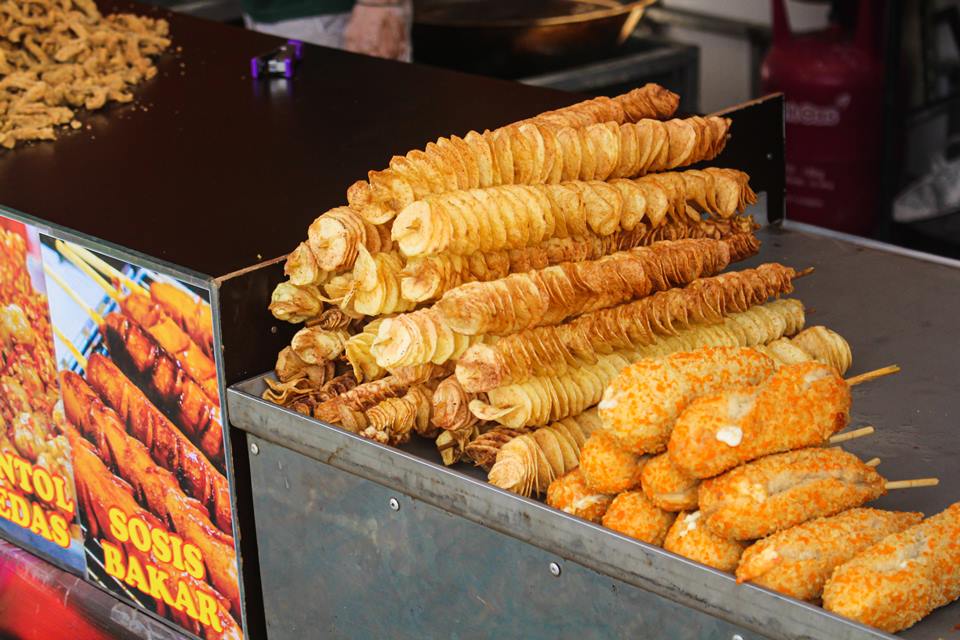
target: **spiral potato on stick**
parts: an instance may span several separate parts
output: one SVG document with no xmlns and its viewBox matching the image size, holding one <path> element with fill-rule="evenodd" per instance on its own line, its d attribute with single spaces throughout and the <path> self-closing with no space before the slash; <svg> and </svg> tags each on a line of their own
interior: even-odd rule
<svg viewBox="0 0 960 640">
<path fill-rule="evenodd" d="M 371 352 L 374 356 L 378 365 L 389 370 L 405 366 L 412 366 L 424 363 L 442 364 L 461 355 L 472 345 L 485 340 L 486 336 L 472 335 L 464 335 L 453 330 L 445 324 L 436 308 L 427 308 L 385 319 L 378 329 L 377 335 L 371 347 Z"/>
<path fill-rule="evenodd" d="M 291 349 L 302 361 L 310 365 L 317 365 L 338 357 L 343 351 L 350 334 L 343 330 L 327 330 L 312 326 L 303 328 L 294 335 L 291 344 Z"/>
<path fill-rule="evenodd" d="M 432 401 L 433 408 L 431 421 L 435 427 L 445 430 L 460 430 L 471 427 L 479 422 L 478 418 L 471 413 L 468 406 L 470 401 L 476 399 L 476 394 L 467 393 L 453 375 L 439 383 L 433 394 Z"/>
<path fill-rule="evenodd" d="M 704 238 L 720 240 L 736 234 L 753 232 L 754 225 L 750 217 L 735 217 L 724 220 L 690 220 L 653 227 L 644 223 L 637 224 L 632 230 L 601 237 L 594 235 L 553 238 L 539 244 L 517 249 L 486 252 L 477 251 L 467 255 L 444 253 L 408 259 L 401 275 L 401 291 L 404 298 L 417 302 L 435 300 L 450 290 L 468 282 L 497 280 L 510 274 L 534 270 L 561 263 L 595 260 L 611 253 L 649 245 L 659 241 Z"/>
<path fill-rule="evenodd" d="M 328 211 L 314 220 L 308 229 L 308 240 L 289 255 L 285 265 L 285 273 L 295 285 L 311 285 L 322 284 L 330 273 L 336 273 L 352 268 L 361 245 L 371 253 L 389 251 L 391 244 L 388 230 L 373 225 L 348 207 L 338 207 Z"/>
<path fill-rule="evenodd" d="M 580 413 L 599 402 L 606 386 L 635 356 L 629 352 L 615 352 L 598 358 L 595 364 L 571 370 L 559 376 L 533 378 L 518 384 L 499 387 L 488 392 L 486 401 L 477 398 L 470 403 L 470 409 L 478 418 L 495 421 L 513 428 L 543 425 Z"/>
<path fill-rule="evenodd" d="M 409 387 L 443 377 L 450 373 L 446 368 L 430 364 L 413 367 L 403 368 L 384 378 L 356 386 L 317 405 L 312 412 L 315 418 L 329 422 L 339 422 L 342 406 L 354 411 L 364 411 L 388 398 L 396 397 L 404 393 Z"/>
<path fill-rule="evenodd" d="M 581 448 L 589 436 L 600 425 L 595 412 L 586 412 L 579 416 L 559 421 L 528 434 L 520 435 L 506 443 L 500 450 L 488 476 L 491 484 L 525 496 L 535 493 L 540 494 L 546 491 L 553 480 L 578 467 Z"/>
<path fill-rule="evenodd" d="M 512 275 L 492 282 L 470 283 L 447 292 L 435 306 L 443 322 L 454 331 L 467 335 L 493 334 L 501 335 L 532 327 L 559 323 L 568 317 L 611 306 L 718 273 L 735 258 L 741 258 L 756 251 L 758 244 L 754 237 L 736 237 L 719 241 L 705 239 L 665 242 L 613 254 L 594 261 L 560 264 L 536 271 Z"/>
<path fill-rule="evenodd" d="M 388 371 L 376 363 L 376 359 L 372 352 L 372 346 L 380 326 L 386 318 L 377 318 L 365 325 L 363 331 L 350 337 L 346 342 L 344 349 L 344 355 L 351 366 L 357 380 L 361 382 L 369 382 L 383 377 Z"/>
<path fill-rule="evenodd" d="M 386 398 L 364 412 L 366 417 L 366 428 L 359 431 L 359 435 L 369 439 L 394 446 L 407 442 L 410 438 L 411 432 L 415 430 L 419 432 L 428 428 L 430 420 L 432 391 L 425 385 L 419 384 L 410 387 L 402 397 Z"/>
<path fill-rule="evenodd" d="M 727 117 L 694 117 L 661 121 L 646 119 L 633 123 L 604 122 L 581 127 L 560 127 L 534 122 L 483 133 L 470 132 L 463 138 L 442 138 L 422 151 L 417 150 L 392 158 L 389 169 L 368 173 L 368 180 L 355 183 L 348 191 L 348 202 L 370 220 L 379 224 L 391 220 L 399 210 L 427 196 L 457 190 L 516 184 L 551 184 L 572 180 L 606 180 L 610 178 L 632 177 L 652 172 L 669 170 L 716 157 L 724 147 L 731 122 Z"/>
<path fill-rule="evenodd" d="M 592 181 L 575 181 L 552 185 L 516 185 L 445 193 L 412 203 L 399 214 L 392 227 L 392 236 L 405 256 L 420 257 L 443 252 L 457 255 L 525 248 L 538 245 L 550 239 L 596 236 L 603 237 L 632 230 L 642 223 L 654 229 L 668 222 L 673 224 L 699 222 L 703 213 L 727 219 L 756 201 L 756 194 L 749 188 L 747 175 L 736 170 L 708 168 L 704 170 L 650 175 L 636 180 Z"/>
<path fill-rule="evenodd" d="M 273 291 L 269 308 L 274 317 L 280 320 L 296 324 L 316 317 L 323 312 L 323 296 L 319 288 L 315 285 L 297 285 L 288 281 L 279 284 Z"/>
<path fill-rule="evenodd" d="M 529 329 L 503 338 L 495 343 L 473 345 L 457 363 L 457 376 L 470 391 L 482 391 L 537 375 L 556 375 L 571 367 L 594 362 L 598 356 L 614 349 L 639 347 L 652 344 L 658 336 L 676 334 L 692 325 L 718 322 L 731 313 L 742 312 L 773 297 L 793 291 L 792 279 L 799 274 L 791 268 L 772 263 L 752 269 L 696 280 L 684 288 L 666 290 L 637 301 L 588 313 L 565 324 Z"/>
<path fill-rule="evenodd" d="M 487 470 L 492 467 L 501 448 L 514 438 L 535 430 L 529 427 L 513 428 L 500 425 L 480 434 L 465 445 L 464 455 L 476 465 Z"/>
<path fill-rule="evenodd" d="M 558 126 L 581 126 L 602 122 L 634 122 L 643 118 L 662 119 L 672 116 L 679 104 L 679 96 L 659 85 L 652 83 L 648 83 L 642 87 L 634 89 L 627 93 L 610 98 L 602 96 L 588 100 L 555 110 L 544 112 L 526 120 L 522 120 L 509 126 L 515 126 L 533 122 Z"/>
<path fill-rule="evenodd" d="M 403 260 L 398 254 L 391 252 L 383 252 L 372 255 L 365 247 L 359 246 L 353 270 L 353 288 L 343 301 L 353 310 L 360 314 L 371 316 L 407 311 L 414 308 L 415 303 L 404 298 L 401 293 L 400 276 L 403 266 Z"/>
</svg>

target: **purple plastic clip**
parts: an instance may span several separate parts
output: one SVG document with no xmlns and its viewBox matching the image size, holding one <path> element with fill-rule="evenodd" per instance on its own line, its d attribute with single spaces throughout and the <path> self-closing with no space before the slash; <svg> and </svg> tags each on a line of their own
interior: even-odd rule
<svg viewBox="0 0 960 640">
<path fill-rule="evenodd" d="M 296 68 L 303 56 L 303 41 L 290 39 L 285 44 L 270 52 L 251 58 L 250 65 L 251 75 L 255 80 L 264 75 L 271 76 L 282 76 L 288 79 L 294 78 Z"/>
</svg>

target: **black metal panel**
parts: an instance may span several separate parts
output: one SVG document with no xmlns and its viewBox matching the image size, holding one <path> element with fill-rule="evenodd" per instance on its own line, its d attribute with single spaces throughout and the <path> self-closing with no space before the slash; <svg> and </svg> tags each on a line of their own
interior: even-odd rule
<svg viewBox="0 0 960 640">
<path fill-rule="evenodd" d="M 731 137 L 721 155 L 703 166 L 718 166 L 739 169 L 749 174 L 751 187 L 758 192 L 767 192 L 767 218 L 772 225 L 783 220 L 785 207 L 784 104 L 783 94 L 773 94 L 718 113 L 732 119 Z"/>
</svg>

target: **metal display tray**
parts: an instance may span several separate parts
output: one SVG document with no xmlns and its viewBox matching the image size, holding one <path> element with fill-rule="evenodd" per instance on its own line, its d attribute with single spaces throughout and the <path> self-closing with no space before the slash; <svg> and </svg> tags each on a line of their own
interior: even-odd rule
<svg viewBox="0 0 960 640">
<path fill-rule="evenodd" d="M 517 618 L 499 627 L 482 611 L 483 593 L 471 598 L 476 617 L 462 604 L 475 582 L 490 586 L 490 576 L 475 576 L 479 556 L 481 572 L 513 576 L 493 583 L 506 590 L 530 578 L 514 568 L 527 566 L 528 555 L 547 559 L 572 580 L 586 570 L 593 578 L 562 587 L 549 585 L 550 573 L 536 577 L 536 582 L 553 593 L 566 623 L 591 616 L 610 626 L 594 628 L 583 637 L 603 637 L 612 630 L 653 632 L 649 637 L 877 639 L 894 637 L 751 584 L 737 585 L 733 577 L 492 486 L 480 472 L 465 465 L 443 468 L 430 442 L 417 441 L 399 450 L 381 445 L 259 399 L 264 375 L 230 387 L 227 404 L 232 425 L 246 432 L 252 455 L 250 461 L 267 624 L 271 637 L 295 637 L 308 624 L 327 624 L 331 635 L 361 637 L 372 629 L 356 621 L 380 615 L 384 602 L 357 602 L 353 610 L 317 613 L 329 604 L 318 593 L 333 594 L 358 582 L 352 575 L 368 553 L 410 554 L 405 562 L 365 565 L 370 572 L 390 566 L 389 574 L 366 577 L 397 588 L 392 597 L 416 600 L 433 591 L 432 602 L 446 602 L 435 590 L 460 588 L 465 595 L 449 593 L 452 628 L 429 628 L 437 620 L 410 604 L 409 615 L 382 623 L 392 637 L 415 637 L 412 626 L 419 623 L 421 637 L 481 637 L 525 628 Z M 736 268 L 774 260 L 797 268 L 813 266 L 816 273 L 798 281 L 795 296 L 807 305 L 807 326 L 823 324 L 841 333 L 852 344 L 854 374 L 896 362 L 904 369 L 899 374 L 855 388 L 852 425 L 875 424 L 876 434 L 849 443 L 849 449 L 864 458 L 881 457 L 880 472 L 890 479 L 938 476 L 939 487 L 892 492 L 872 505 L 934 514 L 960 498 L 960 434 L 956 424 L 960 411 L 960 268 L 960 263 L 795 224 L 761 230 L 761 254 Z M 336 490 L 378 498 L 393 494 L 389 508 L 402 514 L 413 505 L 442 514 L 451 531 L 461 535 L 464 523 L 476 528 L 480 538 L 496 532 L 499 548 L 443 542 L 444 526 L 416 529 L 422 513 L 390 531 L 404 540 L 378 538 L 391 514 L 384 504 L 355 505 L 336 499 Z M 935 611 L 900 637 L 920 640 L 954 637 L 960 617 L 959 603 Z M 426 562 L 419 536 L 444 549 L 443 562 Z M 345 517 L 367 518 L 352 525 L 350 539 L 334 531 Z M 366 547 L 339 548 L 359 533 L 370 538 Z M 598 603 L 621 597 L 615 620 Z M 639 610 L 633 591 L 647 593 L 646 610 Z M 338 627 L 337 616 L 352 616 L 354 627 Z M 586 583 L 597 591 L 569 594 Z M 328 476 L 334 471 L 349 481 Z M 488 626 L 470 630 L 479 621 Z M 357 483 L 370 489 L 357 492 Z"/>
</svg>

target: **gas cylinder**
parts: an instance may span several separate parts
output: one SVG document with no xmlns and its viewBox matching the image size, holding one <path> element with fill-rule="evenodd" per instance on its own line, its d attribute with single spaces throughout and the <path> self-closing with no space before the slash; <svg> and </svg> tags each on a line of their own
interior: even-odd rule
<svg viewBox="0 0 960 640">
<path fill-rule="evenodd" d="M 883 66 L 875 43 L 874 0 L 860 0 L 855 31 L 851 32 L 835 24 L 817 32 L 792 34 L 784 0 L 772 0 L 773 18 L 773 42 L 761 68 L 763 92 L 783 91 L 785 95 L 787 217 L 854 234 L 868 234 L 876 221 L 878 206 L 882 126 Z"/>
</svg>

